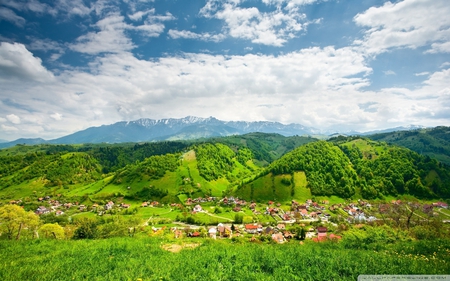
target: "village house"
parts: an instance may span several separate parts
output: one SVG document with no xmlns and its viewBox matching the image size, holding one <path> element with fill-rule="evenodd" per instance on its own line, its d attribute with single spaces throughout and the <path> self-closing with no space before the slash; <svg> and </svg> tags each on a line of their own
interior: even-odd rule
<svg viewBox="0 0 450 281">
<path fill-rule="evenodd" d="M 283 230 L 283 236 L 287 239 L 291 239 L 295 236 L 289 231 L 285 230 L 284 232 Z"/>
<path fill-rule="evenodd" d="M 57 210 L 55 214 L 57 216 L 63 215 L 65 213 L 63 211 L 59 210 Z"/>
<path fill-rule="evenodd" d="M 194 209 L 193 207 L 193 212 L 202 212 L 203 210 L 201 206 L 199 205 L 195 205 Z"/>
<path fill-rule="evenodd" d="M 448 209 L 448 204 L 444 202 L 435 202 L 437 203 L 433 203 L 433 206 L 437 207 L 442 208 Z"/>
<path fill-rule="evenodd" d="M 269 226 L 265 228 L 262 233 L 265 235 L 269 235 L 274 233 L 275 230 L 271 227 Z"/>
<path fill-rule="evenodd" d="M 190 232 L 188 233 L 188 237 L 200 237 L 200 232 L 194 231 L 196 232 Z"/>
<path fill-rule="evenodd" d="M 276 234 L 272 234 L 272 240 L 273 240 L 278 243 L 281 244 L 285 242 L 286 242 L 285 238 L 282 233 L 274 233 Z"/>
<path fill-rule="evenodd" d="M 317 236 L 320 237 L 326 237 L 327 235 L 327 227 L 317 227 Z"/>
<path fill-rule="evenodd" d="M 211 227 L 210 229 L 209 227 L 208 233 L 210 238 L 216 239 L 217 233 L 217 228 L 215 227 Z"/>
<path fill-rule="evenodd" d="M 35 212 L 35 214 L 39 215 L 46 214 L 50 213 L 50 212 L 46 207 L 42 206 L 40 206 L 40 208 L 39 206 Z"/>
<path fill-rule="evenodd" d="M 232 231 L 230 226 L 226 226 L 221 223 L 219 223 L 217 227 L 217 231 L 220 237 L 232 237 Z"/>
<path fill-rule="evenodd" d="M 105 210 L 111 210 L 113 208 L 114 204 L 114 202 L 110 201 L 105 205 L 104 209 L 105 207 Z"/>
<path fill-rule="evenodd" d="M 250 234 L 254 234 L 258 233 L 258 225 L 254 224 L 246 224 L 245 227 L 245 231 Z"/>
</svg>

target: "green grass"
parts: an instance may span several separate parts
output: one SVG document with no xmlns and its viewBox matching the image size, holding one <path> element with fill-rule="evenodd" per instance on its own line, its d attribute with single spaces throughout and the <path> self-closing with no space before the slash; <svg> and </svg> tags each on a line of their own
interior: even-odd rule
<svg viewBox="0 0 450 281">
<path fill-rule="evenodd" d="M 266 175 L 266 176 L 258 178 L 252 183 L 253 185 L 253 194 L 254 194 L 253 198 L 259 200 L 259 201 L 270 200 L 275 200 L 275 196 L 273 188 L 273 175 L 271 174 Z"/>
<path fill-rule="evenodd" d="M 381 144 L 367 139 L 357 139 L 355 140 L 354 140 L 344 144 L 344 146 L 346 146 L 350 148 L 354 146 L 355 147 L 356 147 L 363 153 L 363 157 L 366 158 L 376 159 L 379 155 L 383 154 L 386 150 L 386 145 Z"/>
<path fill-rule="evenodd" d="M 22 183 L 18 185 L 8 187 L 0 191 L 0 198 L 3 200 L 7 200 L 20 198 L 31 197 L 40 197 L 46 194 L 52 190 L 44 186 L 45 183 L 39 179 L 35 179 Z"/>
<path fill-rule="evenodd" d="M 306 174 L 303 172 L 295 172 L 294 175 L 294 185 L 295 183 L 294 190 L 294 197 L 292 197 L 300 202 L 303 202 L 308 199 L 311 199 L 312 195 L 310 190 L 307 186 L 307 181 Z"/>
<path fill-rule="evenodd" d="M 105 240 L 59 241 L 44 240 L 22 241 L 0 241 L 0 280 L 181 280 L 356 280 L 359 274 L 448 274 L 449 270 L 450 255 L 445 249 L 449 245 L 443 247 L 437 242 L 426 245 L 419 243 L 411 243 L 406 246 L 400 245 L 381 251 L 377 251 L 345 249 L 342 245 L 330 243 L 319 244 L 309 243 L 302 245 L 295 243 L 280 245 L 241 243 L 230 244 L 230 240 L 217 241 L 197 239 L 172 240 L 165 238 L 117 238 Z M 166 245 L 185 245 L 189 243 L 198 243 L 196 248 L 186 247 L 176 254 L 162 249 Z M 427 251 L 433 247 L 436 253 Z M 400 246 L 407 249 L 401 253 Z"/>
<path fill-rule="evenodd" d="M 293 186 L 292 185 L 292 184 L 287 185 L 282 182 L 283 179 L 289 181 L 290 183 L 292 175 L 278 175 L 273 178 L 275 188 L 274 193 L 276 201 L 281 202 L 289 201 L 292 197 L 291 195 Z"/>
</svg>

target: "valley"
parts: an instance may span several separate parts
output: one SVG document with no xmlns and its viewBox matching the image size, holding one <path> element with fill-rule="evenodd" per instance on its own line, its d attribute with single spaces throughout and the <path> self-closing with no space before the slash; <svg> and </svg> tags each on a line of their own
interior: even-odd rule
<svg viewBox="0 0 450 281">
<path fill-rule="evenodd" d="M 78 247 L 77 240 L 114 240 L 127 246 L 129 255 L 137 255 L 131 243 L 148 243 L 153 251 L 174 251 L 176 255 L 186 256 L 190 251 L 198 253 L 200 259 L 207 258 L 198 252 L 205 248 L 214 253 L 217 247 L 233 247 L 234 251 L 247 251 L 245 245 L 257 244 L 259 251 L 270 251 L 266 246 L 283 246 L 282 252 L 319 251 L 325 253 L 328 246 L 347 255 L 351 252 L 361 256 L 374 249 L 377 255 L 386 250 L 388 260 L 396 257 L 392 249 L 404 243 L 410 245 L 445 243 L 450 231 L 450 213 L 448 207 L 450 180 L 450 168 L 438 161 L 405 148 L 361 137 L 335 137 L 327 141 L 298 136 L 286 137 L 275 134 L 253 133 L 245 135 L 186 141 L 113 144 L 54 145 L 44 144 L 27 146 L 19 145 L 0 151 L 0 218 L 2 231 L 0 244 L 7 248 L 21 247 L 25 241 L 51 240 L 62 247 Z M 434 273 L 442 273 L 447 269 L 446 258 L 439 256 Z M 432 259 L 422 245 L 412 253 Z M 419 274 L 423 265 L 411 269 L 407 263 L 400 268 Z M 398 273 L 399 268 L 388 267 L 387 273 Z M 358 273 L 383 272 L 366 269 Z M 248 261 L 260 265 L 269 261 Z M 136 272 L 126 269 L 127 273 L 137 277 Z M 98 276 L 94 269 L 87 276 Z M 154 280 L 156 275 L 148 273 L 151 277 L 143 279 Z M 342 277 L 356 276 L 347 272 Z M 6 240 L 21 240 L 12 244 Z M 334 276 L 332 272 L 327 271 L 326 276 Z M 39 245 L 29 246 L 39 250 Z M 59 244 L 69 240 L 70 244 Z"/>
</svg>

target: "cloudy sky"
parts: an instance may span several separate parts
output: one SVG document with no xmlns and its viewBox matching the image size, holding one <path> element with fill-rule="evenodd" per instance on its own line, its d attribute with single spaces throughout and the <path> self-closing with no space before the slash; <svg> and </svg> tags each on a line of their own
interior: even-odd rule
<svg viewBox="0 0 450 281">
<path fill-rule="evenodd" d="M 57 138 L 86 128 L 124 120 L 174 118 L 189 116 L 214 117 L 222 120 L 273 121 L 284 123 L 298 123 L 320 129 L 367 131 L 412 124 L 427 126 L 450 125 L 450 2 L 446 0 L 404 0 L 387 2 L 376 0 L 344 1 L 340 0 L 147 0 L 0 0 L 0 139 L 12 140 L 21 137 Z"/>
</svg>

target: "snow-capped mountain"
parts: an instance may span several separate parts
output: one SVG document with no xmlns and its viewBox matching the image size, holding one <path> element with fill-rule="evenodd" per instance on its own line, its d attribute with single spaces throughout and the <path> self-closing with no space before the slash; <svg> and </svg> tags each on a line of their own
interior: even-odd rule
<svg viewBox="0 0 450 281">
<path fill-rule="evenodd" d="M 182 140 L 215 137 L 234 135 L 254 132 L 273 133 L 277 133 L 285 136 L 302 135 L 319 135 L 324 133 L 317 129 L 293 123 L 286 125 L 278 122 L 260 121 L 253 122 L 241 121 L 223 121 L 212 117 L 204 118 L 192 116 L 188 116 L 183 118 L 153 119 L 144 118 L 132 121 L 123 121 L 108 125 L 103 125 L 99 127 L 91 127 L 81 131 L 59 138 L 47 141 L 42 139 L 21 139 L 12 142 L 0 143 L 0 148 L 10 147 L 18 144 L 36 144 L 40 143 L 63 144 L 96 143 L 115 143 L 172 140 Z M 365 135 L 403 130 L 412 130 L 422 128 L 422 126 L 411 125 L 407 127 L 399 127 L 391 129 L 362 133 L 354 132 L 342 134 Z"/>
<path fill-rule="evenodd" d="M 203 137 L 210 137 L 223 136 L 253 132 L 278 133 L 286 136 L 315 134 L 317 130 L 303 126 L 299 124 L 292 124 L 286 125 L 276 122 L 259 121 L 257 122 L 233 121 L 224 121 L 211 117 L 205 118 L 190 116 L 178 119 L 174 118 L 162 119 L 157 120 L 144 118 L 133 121 L 122 121 L 114 124 L 97 127 L 92 127 L 67 136 L 49 141 L 51 143 L 71 144 L 76 143 L 98 143 L 105 142 L 109 143 L 132 142 L 151 141 L 160 140 L 191 139 Z"/>
</svg>

